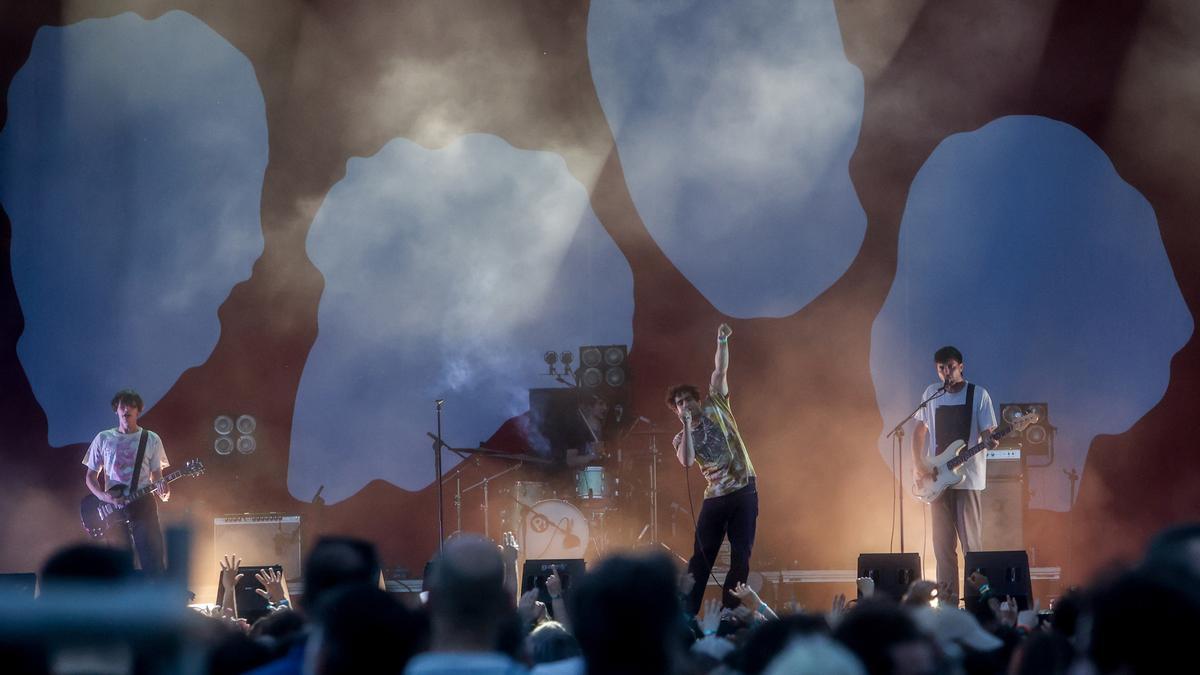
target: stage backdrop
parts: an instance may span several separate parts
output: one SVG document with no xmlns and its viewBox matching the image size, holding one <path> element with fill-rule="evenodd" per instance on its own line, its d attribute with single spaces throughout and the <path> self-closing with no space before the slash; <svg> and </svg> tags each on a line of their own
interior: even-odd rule
<svg viewBox="0 0 1200 675">
<path fill-rule="evenodd" d="M 339 531 L 376 540 L 387 562 L 417 571 L 436 547 L 435 400 L 445 400 L 441 426 L 451 445 L 474 447 L 529 408 L 528 389 L 557 385 L 541 356 L 590 344 L 628 344 L 631 393 L 622 414 L 652 421 L 663 449 L 678 424 L 661 402 L 668 383 L 708 381 L 716 325 L 732 324 L 730 388 L 760 479 L 758 568 L 849 569 L 857 552 L 898 550 L 893 476 L 907 483 L 910 463 L 895 467 L 885 431 L 911 409 L 934 376 L 932 352 L 947 343 L 964 351 L 967 377 L 989 388 L 993 400 L 1048 403 L 1055 453 L 1028 470 L 1027 546 L 1077 579 L 1111 558 L 1132 555 L 1158 527 L 1199 515 L 1200 464 L 1193 460 L 1200 354 L 1192 338 L 1200 268 L 1197 114 L 1200 10 L 1181 3 L 793 1 L 417 2 L 3 2 L 0 11 L 0 231 L 0 379 L 7 495 L 0 525 L 0 570 L 35 569 L 52 549 L 79 538 L 74 505 L 84 492 L 81 458 L 94 433 L 115 423 L 107 404 L 114 390 L 133 385 L 146 397 L 145 425 L 161 433 L 173 466 L 199 456 L 209 474 L 178 487 L 163 519 L 195 523 L 202 562 L 214 514 L 273 511 L 303 514 L 309 535 Z M 697 507 L 702 480 L 666 455 L 659 472 L 663 537 L 686 549 L 689 501 Z M 214 454 L 214 417 L 254 417 L 254 453 Z M 444 472 L 468 484 L 505 466 L 444 455 Z M 903 499 L 909 550 L 928 547 L 921 507 Z M 632 471 L 648 472 L 649 435 L 630 445 Z M 481 529 L 478 489 L 465 496 L 466 528 Z M 635 530 L 649 515 L 624 513 Z"/>
</svg>

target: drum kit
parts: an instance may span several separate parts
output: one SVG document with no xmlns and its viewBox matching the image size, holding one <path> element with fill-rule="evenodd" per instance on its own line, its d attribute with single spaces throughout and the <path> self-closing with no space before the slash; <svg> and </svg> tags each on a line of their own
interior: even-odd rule
<svg viewBox="0 0 1200 675">
<path fill-rule="evenodd" d="M 499 481 L 527 464 L 547 470 L 556 462 L 537 455 L 495 452 L 484 448 L 451 448 L 431 433 L 435 443 L 463 457 L 502 459 L 513 464 L 464 487 L 462 470 L 447 474 L 442 481 L 454 483 L 454 501 L 457 531 L 462 531 L 463 495 L 479 489 L 484 517 L 484 537 L 491 537 L 492 492 L 500 494 L 498 512 L 500 529 L 514 533 L 525 557 L 534 559 L 598 557 L 625 535 L 634 543 L 639 543 L 649 534 L 648 543 L 657 543 L 657 465 L 660 457 L 655 437 L 667 433 L 651 429 L 647 431 L 632 431 L 626 435 L 649 437 L 648 450 L 640 452 L 625 452 L 612 462 L 616 467 L 592 465 L 577 468 L 570 483 L 552 481 L 545 470 L 532 478 L 518 474 L 516 480 Z M 641 532 L 619 530 L 624 525 L 639 527 Z M 616 515 L 624 515 L 619 526 L 615 525 Z M 649 459 L 648 465 L 637 460 Z"/>
</svg>

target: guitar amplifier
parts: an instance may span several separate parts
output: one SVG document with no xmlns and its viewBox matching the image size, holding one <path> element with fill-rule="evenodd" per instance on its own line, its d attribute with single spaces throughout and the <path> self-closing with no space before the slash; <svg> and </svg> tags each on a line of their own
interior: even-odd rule
<svg viewBox="0 0 1200 675">
<path fill-rule="evenodd" d="M 301 578 L 301 516 L 267 513 L 263 514 L 232 514 L 214 518 L 214 554 L 217 559 L 213 567 L 218 567 L 222 557 L 226 555 L 237 555 L 243 566 L 255 566 L 282 565 L 285 578 L 289 580 Z"/>
<path fill-rule="evenodd" d="M 1021 479 L 1023 471 L 1022 453 L 1020 447 L 1002 447 L 986 450 L 986 475 L 989 480 L 996 478 Z"/>
</svg>

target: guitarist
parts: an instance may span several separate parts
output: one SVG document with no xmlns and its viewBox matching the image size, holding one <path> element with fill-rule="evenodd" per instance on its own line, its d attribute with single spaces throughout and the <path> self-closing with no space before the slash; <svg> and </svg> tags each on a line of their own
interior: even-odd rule
<svg viewBox="0 0 1200 675">
<path fill-rule="evenodd" d="M 162 469 L 169 465 L 161 440 L 156 433 L 139 427 L 138 418 L 143 408 L 143 400 L 135 390 L 128 389 L 116 392 L 111 402 L 117 421 L 117 427 L 101 431 L 92 442 L 82 463 L 87 467 L 85 485 L 101 501 L 123 507 L 128 503 L 127 493 L 162 479 Z M 125 512 L 128 523 L 124 530 L 124 543 L 135 551 L 141 570 L 150 575 L 158 575 L 164 571 L 164 544 L 156 502 L 150 498 L 144 498 L 130 504 Z M 169 484 L 164 483 L 156 494 L 165 503 L 170 497 Z M 139 466 L 134 466 L 139 455 L 142 459 Z"/>
<path fill-rule="evenodd" d="M 992 401 L 987 390 L 963 378 L 964 366 L 962 353 L 954 346 L 945 346 L 936 351 L 934 358 L 941 385 L 933 384 L 926 388 L 921 400 L 933 399 L 917 413 L 912 448 L 914 459 L 914 478 L 919 479 L 932 477 L 932 467 L 928 459 L 960 439 L 972 446 L 997 427 Z M 958 578 L 957 545 L 960 540 L 964 553 L 982 549 L 982 521 L 980 492 L 985 488 L 986 470 L 986 453 L 979 452 L 960 468 L 964 479 L 932 502 L 932 535 L 938 582 L 944 602 L 957 607 L 960 586 Z M 988 446 L 995 447 L 999 442 L 991 441 Z"/>
</svg>

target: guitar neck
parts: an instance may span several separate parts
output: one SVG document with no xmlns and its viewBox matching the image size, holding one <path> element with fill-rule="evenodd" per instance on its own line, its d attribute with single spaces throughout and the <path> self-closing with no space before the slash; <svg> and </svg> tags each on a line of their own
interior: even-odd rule
<svg viewBox="0 0 1200 675">
<path fill-rule="evenodd" d="M 154 491 L 162 486 L 180 478 L 184 475 L 184 471 L 180 470 L 171 473 L 165 476 L 161 479 L 157 481 L 153 481 L 145 487 L 138 489 L 129 495 L 129 501 L 133 501 L 141 498 Z"/>
</svg>

